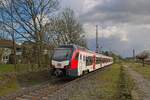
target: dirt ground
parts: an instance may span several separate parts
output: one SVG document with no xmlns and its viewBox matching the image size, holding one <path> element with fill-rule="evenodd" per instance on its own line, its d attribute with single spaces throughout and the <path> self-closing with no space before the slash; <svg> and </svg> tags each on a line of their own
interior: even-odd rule
<svg viewBox="0 0 150 100">
<path fill-rule="evenodd" d="M 135 95 L 139 96 L 136 98 L 139 100 L 150 100 L 150 81 L 146 79 L 140 74 L 135 71 L 130 67 L 128 66 L 124 66 L 127 71 L 132 78 L 134 80 L 137 91 L 135 92 L 139 93 Z"/>
</svg>

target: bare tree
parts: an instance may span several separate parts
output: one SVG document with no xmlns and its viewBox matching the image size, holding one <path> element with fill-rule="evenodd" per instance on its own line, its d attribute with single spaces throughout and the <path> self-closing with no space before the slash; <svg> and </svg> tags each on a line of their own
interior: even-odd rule
<svg viewBox="0 0 150 100">
<path fill-rule="evenodd" d="M 58 8 L 58 1 L 56 0 L 4 0 L 4 1 L 1 5 L 1 11 L 7 16 L 4 21 L 0 19 L 0 23 L 2 23 L 9 28 L 11 28 L 13 31 L 13 33 L 16 33 L 18 38 L 19 37 L 24 38 L 24 40 L 25 40 L 35 43 L 36 47 L 35 49 L 37 52 L 38 64 L 40 68 L 41 66 L 41 61 L 40 59 L 42 51 L 42 45 L 44 41 L 44 37 L 46 30 L 45 26 L 49 21 L 49 19 Z M 8 9 L 9 4 L 13 5 L 11 7 L 13 8 L 9 9 Z M 9 22 L 13 22 L 13 25 L 10 25 Z M 14 13 L 11 13 L 12 12 Z"/>
<path fill-rule="evenodd" d="M 145 66 L 145 59 L 147 59 L 149 54 L 147 51 L 143 51 L 143 52 L 136 56 L 136 58 L 142 61 L 143 67 Z"/>
<path fill-rule="evenodd" d="M 13 6 L 10 0 L 4 0 L 0 2 L 0 9 L 1 13 L 0 14 L 1 20 L 0 20 L 2 27 L 2 31 L 1 29 L 2 33 L 1 37 L 2 35 L 1 39 L 5 40 L 4 39 L 10 40 L 11 38 L 13 42 L 12 48 L 13 46 L 13 55 L 15 70 L 16 68 L 16 54 L 15 39 L 15 33 L 13 29 L 14 28 L 13 17 L 13 8 L 12 10 Z M 8 11 L 7 12 L 9 11 L 9 15 L 6 14 L 4 8 L 4 6 L 7 7 Z M 9 27 L 5 24 L 6 22 L 9 26 Z"/>
<path fill-rule="evenodd" d="M 77 44 L 82 46 L 86 46 L 86 43 L 84 33 L 82 26 L 79 22 L 77 18 L 75 16 L 74 11 L 68 8 L 64 9 L 58 16 L 58 17 L 53 18 L 53 19 L 50 24 L 51 27 L 53 28 L 49 28 L 51 29 L 49 30 L 56 33 L 54 34 L 50 34 L 52 35 L 56 38 L 57 39 L 54 39 L 58 41 L 53 41 L 57 44 Z M 52 32 L 50 32 L 48 32 L 50 33 Z"/>
<path fill-rule="evenodd" d="M 4 24 L 3 26 L 3 23 L 0 23 L 0 40 L 7 40 L 9 36 L 9 33 L 6 32 L 6 28 Z M 2 11 L 0 14 L 0 18 L 4 21 L 4 16 Z"/>
<path fill-rule="evenodd" d="M 0 25 L 0 40 L 3 40 L 8 39 L 8 34 L 4 32 L 4 28 L 3 25 Z M 0 22 L 0 24 L 1 24 L 1 23 Z"/>
</svg>

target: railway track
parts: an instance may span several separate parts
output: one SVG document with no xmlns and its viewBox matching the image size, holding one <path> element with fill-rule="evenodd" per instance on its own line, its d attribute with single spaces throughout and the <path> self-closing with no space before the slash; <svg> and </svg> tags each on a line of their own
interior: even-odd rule
<svg viewBox="0 0 150 100">
<path fill-rule="evenodd" d="M 31 89 L 27 89 L 27 90 L 22 92 L 22 91 L 16 93 L 16 95 L 15 95 L 11 96 L 13 95 L 2 97 L 0 97 L 0 100 L 52 100 L 50 99 L 54 96 L 57 96 L 59 92 L 63 90 L 65 88 L 74 84 L 75 83 L 79 82 L 80 80 L 84 80 L 83 79 L 92 77 L 93 75 L 107 68 L 107 67 L 103 68 L 102 68 L 93 72 L 89 73 L 85 75 L 83 75 L 83 76 L 73 80 L 65 80 L 56 78 L 39 86 L 35 87 Z"/>
</svg>

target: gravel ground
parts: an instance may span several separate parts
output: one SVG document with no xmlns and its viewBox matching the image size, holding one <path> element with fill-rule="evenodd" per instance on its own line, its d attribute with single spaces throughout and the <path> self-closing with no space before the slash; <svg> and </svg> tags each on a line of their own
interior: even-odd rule
<svg viewBox="0 0 150 100">
<path fill-rule="evenodd" d="M 124 66 L 128 72 L 129 74 L 133 79 L 137 87 L 139 94 L 138 94 L 140 98 L 140 100 L 142 99 L 143 100 L 150 100 L 150 81 L 146 79 L 141 75 L 135 71 L 131 68 L 127 66 Z"/>
<path fill-rule="evenodd" d="M 89 76 L 86 78 L 79 81 L 72 83 L 74 84 L 69 84 L 69 85 L 61 89 L 53 94 L 52 94 L 47 97 L 44 98 L 47 100 L 100 100 L 98 99 L 103 98 L 101 94 L 102 90 L 101 92 L 100 89 L 101 84 L 105 84 L 106 83 L 97 81 L 98 77 L 100 76 L 102 71 L 100 70 L 98 71 L 90 76 Z M 105 69 L 102 70 L 108 70 L 109 68 Z"/>
</svg>

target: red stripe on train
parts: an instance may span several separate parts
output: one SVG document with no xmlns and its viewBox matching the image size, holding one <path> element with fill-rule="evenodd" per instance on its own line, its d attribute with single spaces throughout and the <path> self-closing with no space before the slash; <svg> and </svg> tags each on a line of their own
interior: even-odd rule
<svg viewBox="0 0 150 100">
<path fill-rule="evenodd" d="M 93 60 L 93 70 L 95 70 L 96 64 L 96 55 L 94 53 Z"/>
<path fill-rule="evenodd" d="M 79 52 L 79 50 L 75 50 L 72 57 L 71 62 L 71 69 L 74 70 L 78 68 L 78 59 L 76 59 L 76 56 Z"/>
</svg>

